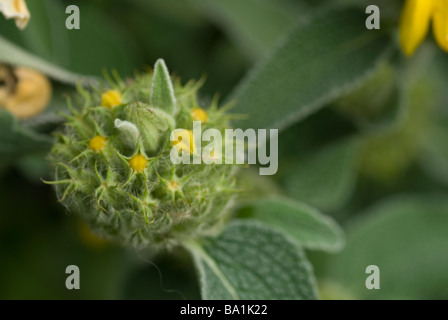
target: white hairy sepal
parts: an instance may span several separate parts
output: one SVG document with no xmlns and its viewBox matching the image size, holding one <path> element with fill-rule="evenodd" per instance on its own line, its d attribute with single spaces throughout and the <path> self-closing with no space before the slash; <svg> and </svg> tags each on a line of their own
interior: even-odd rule
<svg viewBox="0 0 448 320">
<path fill-rule="evenodd" d="M 116 128 L 120 131 L 120 135 L 119 136 L 123 144 L 127 147 L 135 149 L 137 145 L 140 136 L 140 132 L 135 124 L 128 121 L 124 121 L 119 119 L 115 119 L 114 124 Z"/>
</svg>

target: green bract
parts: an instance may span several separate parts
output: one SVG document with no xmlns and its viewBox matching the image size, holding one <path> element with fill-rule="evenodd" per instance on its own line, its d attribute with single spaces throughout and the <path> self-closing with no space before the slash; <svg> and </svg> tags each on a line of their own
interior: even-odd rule
<svg viewBox="0 0 448 320">
<path fill-rule="evenodd" d="M 198 83 L 190 82 L 183 87 L 178 80 L 173 83 L 163 60 L 158 60 L 153 72 L 137 76 L 135 80 L 124 82 L 118 79 L 108 83 L 112 88 L 94 88 L 90 93 L 81 88 L 80 93 L 84 100 L 80 108 L 70 107 L 71 114 L 67 115 L 63 133 L 57 134 L 58 140 L 51 151 L 50 159 L 54 167 L 55 185 L 58 198 L 68 210 L 78 212 L 86 219 L 93 230 L 109 239 L 139 247 L 161 248 L 176 245 L 185 240 L 216 233 L 227 218 L 234 191 L 234 175 L 236 167 L 229 165 L 182 164 L 174 165 L 169 158 L 173 146 L 169 138 L 172 130 L 179 128 L 190 130 L 193 124 L 191 110 L 198 107 L 196 94 L 199 87 Z M 208 121 L 202 124 L 203 130 L 212 127 L 222 131 L 227 127 L 228 118 L 218 109 L 216 101 L 207 109 Z"/>
</svg>

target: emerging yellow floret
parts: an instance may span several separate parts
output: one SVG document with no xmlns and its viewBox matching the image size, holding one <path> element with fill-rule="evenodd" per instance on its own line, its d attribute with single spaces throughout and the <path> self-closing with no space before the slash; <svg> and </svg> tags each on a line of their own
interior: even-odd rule
<svg viewBox="0 0 448 320">
<path fill-rule="evenodd" d="M 99 152 L 103 150 L 106 145 L 107 140 L 108 139 L 102 136 L 95 136 L 95 137 L 91 139 L 88 145 L 90 149 L 96 152 Z"/>
<path fill-rule="evenodd" d="M 178 190 L 179 186 L 179 183 L 176 181 L 170 181 L 168 184 L 168 188 L 172 191 L 174 191 Z"/>
<path fill-rule="evenodd" d="M 111 90 L 102 94 L 101 105 L 102 106 L 109 108 L 113 108 L 121 104 L 122 104 L 122 97 L 121 93 L 115 90 Z"/>
<path fill-rule="evenodd" d="M 193 133 L 191 130 L 179 129 L 174 131 L 174 141 L 172 141 L 172 145 L 176 147 L 179 151 L 184 151 L 190 153 L 195 153 L 196 151 L 196 146 L 195 146 Z M 181 138 L 181 141 L 179 141 L 179 138 Z"/>
<path fill-rule="evenodd" d="M 143 172 L 147 165 L 148 161 L 142 154 L 137 154 L 130 159 L 129 162 L 130 165 L 133 170 L 139 173 Z"/>
<path fill-rule="evenodd" d="M 198 107 L 196 107 L 191 110 L 191 113 L 193 121 L 200 121 L 205 123 L 208 119 L 208 115 L 207 115 L 206 111 Z"/>
<path fill-rule="evenodd" d="M 448 51 L 448 1 L 444 0 L 407 0 L 402 15 L 400 26 L 400 40 L 402 49 L 406 55 L 411 56 L 426 37 L 432 20 L 435 38 L 440 47 L 446 51 Z"/>
</svg>

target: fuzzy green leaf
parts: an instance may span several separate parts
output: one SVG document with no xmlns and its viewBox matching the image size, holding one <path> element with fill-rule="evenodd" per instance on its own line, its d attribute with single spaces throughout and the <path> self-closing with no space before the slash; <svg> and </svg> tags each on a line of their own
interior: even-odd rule
<svg viewBox="0 0 448 320">
<path fill-rule="evenodd" d="M 39 134 L 20 125 L 13 115 L 6 111 L 0 109 L 0 159 L 9 159 L 12 157 L 20 156 L 25 154 L 42 152 L 46 152 L 52 147 L 52 139 L 47 136 Z"/>
<path fill-rule="evenodd" d="M 335 282 L 358 298 L 363 299 L 442 299 L 447 297 L 448 291 L 448 201 L 446 196 L 418 196 L 412 195 L 399 197 L 385 201 L 360 214 L 359 218 L 349 225 L 347 231 L 347 245 L 341 253 L 333 257 L 327 265 L 328 273 L 326 277 Z M 368 276 L 365 272 L 368 265 L 377 265 L 380 270 L 380 290 L 368 290 L 365 284 Z"/>
<path fill-rule="evenodd" d="M 264 61 L 257 66 L 239 85 L 230 98 L 236 101 L 235 112 L 247 115 L 247 119 L 237 122 L 237 126 L 248 128 L 274 128 L 283 129 L 294 123 L 303 119 L 333 100 L 341 96 L 362 83 L 380 64 L 388 55 L 390 44 L 389 36 L 377 31 L 368 31 L 365 26 L 365 12 L 352 8 L 336 7 L 319 13 L 299 24 L 284 43 L 280 46 Z"/>
<path fill-rule="evenodd" d="M 434 179 L 448 185 L 448 111 L 447 107 L 448 95 L 448 90 L 446 90 L 446 86 L 448 79 L 448 61 L 445 52 L 437 50 L 429 51 L 427 59 L 430 63 L 422 66 L 423 71 L 427 73 L 422 81 L 431 87 L 432 91 L 430 93 L 429 99 L 426 105 L 433 106 L 434 113 L 431 125 L 427 130 L 424 136 L 425 140 L 422 144 L 424 150 L 420 154 L 420 161 L 425 171 Z"/>
<path fill-rule="evenodd" d="M 282 198 L 267 198 L 269 199 L 260 200 L 252 204 L 241 208 L 239 216 L 242 217 L 253 218 L 261 221 L 275 228 L 289 236 L 306 249 L 313 249 L 334 252 L 340 250 L 344 244 L 344 237 L 342 229 L 329 217 L 322 214 L 317 210 L 305 204 Z"/>
<path fill-rule="evenodd" d="M 216 0 L 212 1 L 206 0 L 194 0 L 193 3 L 197 4 L 201 10 L 205 12 L 208 17 L 220 26 L 228 35 L 238 47 L 251 58 L 257 59 L 262 57 L 272 49 L 277 42 L 279 37 L 289 30 L 294 24 L 296 17 L 301 13 L 308 9 L 306 4 L 299 0 L 294 6 L 286 1 L 276 0 Z"/>
<path fill-rule="evenodd" d="M 440 116 L 429 130 L 427 138 L 423 147 L 425 152 L 421 153 L 421 162 L 425 170 L 435 179 L 443 183 L 448 185 L 448 115 Z"/>
<path fill-rule="evenodd" d="M 317 152 L 299 159 L 294 162 L 294 166 L 286 176 L 284 180 L 285 189 L 288 196 L 306 203 L 321 210 L 326 211 L 338 209 L 341 206 L 349 199 L 355 187 L 357 168 L 357 158 L 359 151 L 359 141 L 352 139 L 345 139 L 324 148 Z"/>
<path fill-rule="evenodd" d="M 73 73 L 63 69 L 27 52 L 9 41 L 0 36 L 0 62 L 13 65 L 18 65 L 35 69 L 43 73 L 56 80 L 66 83 L 74 84 L 79 81 L 88 79 L 84 76 Z"/>
<path fill-rule="evenodd" d="M 160 59 L 155 62 L 154 73 L 152 83 L 151 95 L 150 100 L 152 105 L 161 109 L 165 111 L 170 114 L 174 114 L 176 106 L 176 98 L 175 98 L 173 86 L 168 69 L 163 59 Z"/>
<path fill-rule="evenodd" d="M 384 64 L 382 67 L 378 68 L 372 77 L 359 88 L 338 100 L 335 105 L 338 111 L 350 119 L 361 129 L 365 131 L 382 132 L 392 129 L 401 123 L 406 114 L 407 106 L 406 99 L 403 99 L 403 85 L 399 83 L 396 70 L 389 64 Z"/>
<path fill-rule="evenodd" d="M 202 299 L 317 299 L 314 278 L 311 267 L 302 249 L 282 234 L 261 223 L 253 221 L 234 221 L 229 224 L 220 236 L 205 243 L 204 247 L 194 244 L 189 246 L 199 273 Z"/>
</svg>

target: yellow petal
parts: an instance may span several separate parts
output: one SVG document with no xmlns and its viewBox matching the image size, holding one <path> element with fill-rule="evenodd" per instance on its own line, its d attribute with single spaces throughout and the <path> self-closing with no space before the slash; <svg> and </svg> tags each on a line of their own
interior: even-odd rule
<svg viewBox="0 0 448 320">
<path fill-rule="evenodd" d="M 27 6 L 24 0 L 0 0 L 0 10 L 7 19 L 14 18 L 16 25 L 19 29 L 24 29 L 27 25 L 30 18 L 30 14 L 28 10 Z"/>
<path fill-rule="evenodd" d="M 400 40 L 402 48 L 405 54 L 409 56 L 412 55 L 424 39 L 427 34 L 433 12 L 436 3 L 441 0 L 407 0 L 402 14 L 400 26 Z"/>
<path fill-rule="evenodd" d="M 433 25 L 434 32 L 435 38 L 441 48 L 448 52 L 448 1 L 438 1 L 437 5 L 435 9 Z"/>
</svg>

